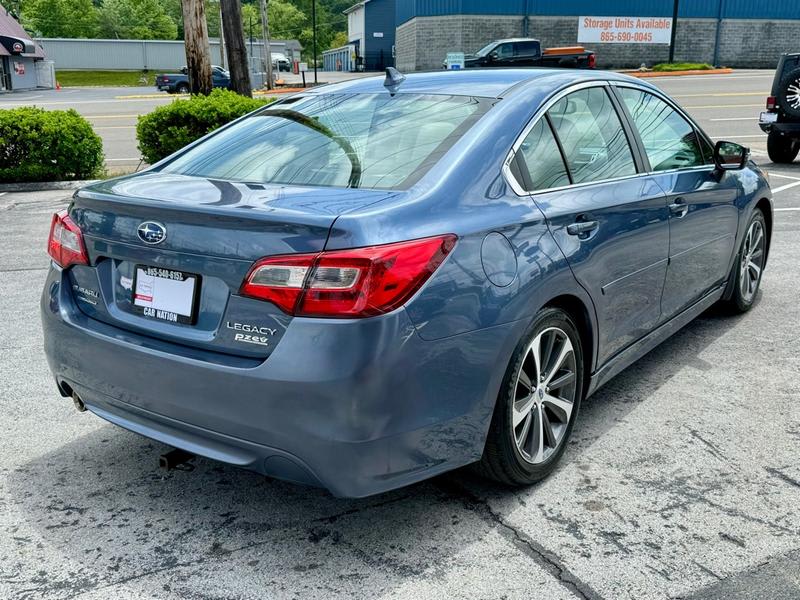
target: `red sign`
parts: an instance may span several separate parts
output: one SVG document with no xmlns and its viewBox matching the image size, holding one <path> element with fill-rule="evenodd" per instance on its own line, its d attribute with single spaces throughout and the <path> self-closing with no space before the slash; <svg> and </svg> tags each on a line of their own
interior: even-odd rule
<svg viewBox="0 0 800 600">
<path fill-rule="evenodd" d="M 12 46 L 12 52 L 15 53 L 22 53 L 24 50 L 24 46 L 22 43 L 18 42 L 14 42 Z"/>
<path fill-rule="evenodd" d="M 14 69 L 17 75 L 24 75 L 25 73 L 25 67 L 24 63 L 20 62 L 14 62 Z"/>
</svg>

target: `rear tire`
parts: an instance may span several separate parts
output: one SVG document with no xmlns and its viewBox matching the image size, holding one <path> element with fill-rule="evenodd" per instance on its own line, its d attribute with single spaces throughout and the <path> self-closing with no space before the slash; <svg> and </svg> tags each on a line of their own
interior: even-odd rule
<svg viewBox="0 0 800 600">
<path fill-rule="evenodd" d="M 476 468 L 484 476 L 509 485 L 529 485 L 545 478 L 554 470 L 565 449 L 578 413 L 583 393 L 583 357 L 580 337 L 570 316 L 560 309 L 546 308 L 539 312 L 518 346 L 507 369 L 493 415 L 483 455 Z"/>
<path fill-rule="evenodd" d="M 767 143 L 767 150 L 769 158 L 775 163 L 791 163 L 797 156 L 800 151 L 800 140 L 790 138 L 773 131 L 768 134 Z"/>
<path fill-rule="evenodd" d="M 733 277 L 733 292 L 731 298 L 725 302 L 725 306 L 731 313 L 743 313 L 749 311 L 755 302 L 760 285 L 766 258 L 768 235 L 765 219 L 760 208 L 755 210 L 749 222 L 736 259 L 731 277 Z"/>
<path fill-rule="evenodd" d="M 181 94 L 185 94 L 189 93 L 190 89 L 188 84 L 184 83 L 181 83 L 176 86 L 176 93 Z"/>
</svg>

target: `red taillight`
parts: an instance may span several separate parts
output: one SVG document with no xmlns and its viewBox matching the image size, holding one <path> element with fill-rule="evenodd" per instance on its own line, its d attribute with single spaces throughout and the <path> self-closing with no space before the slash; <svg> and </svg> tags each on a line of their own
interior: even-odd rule
<svg viewBox="0 0 800 600">
<path fill-rule="evenodd" d="M 588 59 L 588 68 L 595 68 L 596 60 L 596 58 L 594 54 L 589 54 Z"/>
<path fill-rule="evenodd" d="M 777 101 L 776 97 L 772 96 L 768 96 L 767 98 L 766 105 L 766 109 L 769 111 L 775 111 L 777 108 Z"/>
<path fill-rule="evenodd" d="M 53 214 L 48 242 L 48 253 L 57 264 L 63 268 L 76 264 L 88 265 L 88 259 L 81 230 L 72 220 L 65 209 Z"/>
<path fill-rule="evenodd" d="M 252 267 L 241 288 L 240 294 L 272 302 L 288 313 L 299 316 L 358 318 L 387 313 L 402 305 L 417 291 L 441 264 L 456 243 L 456 235 L 448 235 L 370 247 L 305 254 L 269 257 L 258 261 Z"/>
</svg>

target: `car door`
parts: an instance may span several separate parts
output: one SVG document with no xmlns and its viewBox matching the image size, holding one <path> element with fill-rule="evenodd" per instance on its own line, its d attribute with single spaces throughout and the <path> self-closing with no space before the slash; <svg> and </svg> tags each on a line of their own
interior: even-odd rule
<svg viewBox="0 0 800 600">
<path fill-rule="evenodd" d="M 223 70 L 215 67 L 212 71 L 212 83 L 213 87 L 227 88 L 230 84 L 230 80 L 229 76 L 227 72 Z"/>
<path fill-rule="evenodd" d="M 666 271 L 669 242 L 668 212 L 665 194 L 651 178 L 638 174 L 637 158 L 612 98 L 604 85 L 577 89 L 557 100 L 525 137 L 517 152 L 526 189 L 532 190 L 532 197 L 546 217 L 554 239 L 566 258 L 577 280 L 593 299 L 598 325 L 598 365 L 651 331 L 661 321 L 660 300 Z"/>
<path fill-rule="evenodd" d="M 532 40 L 515 42 L 514 66 L 526 67 L 527 66 L 533 66 L 538 63 L 540 46 L 539 42 Z"/>
<path fill-rule="evenodd" d="M 715 170 L 708 142 L 694 125 L 666 100 L 640 88 L 616 86 L 615 90 L 630 116 L 642 146 L 642 153 L 655 180 L 667 196 L 670 213 L 670 232 L 669 263 L 661 302 L 663 315 L 667 319 L 677 314 L 726 281 L 733 256 L 738 219 L 738 210 L 735 204 L 739 191 L 736 176 Z"/>
</svg>

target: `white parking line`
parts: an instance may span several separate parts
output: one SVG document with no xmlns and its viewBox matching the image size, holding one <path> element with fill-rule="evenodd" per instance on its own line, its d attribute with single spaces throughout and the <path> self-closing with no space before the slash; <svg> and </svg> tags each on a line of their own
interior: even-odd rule
<svg viewBox="0 0 800 600">
<path fill-rule="evenodd" d="M 798 181 L 800 181 L 800 177 L 785 175 L 786 174 L 777 173 L 773 171 L 769 171 L 769 173 L 770 177 L 774 176 L 775 177 L 790 179 Z"/>
<path fill-rule="evenodd" d="M 4 196 L 6 193 L 7 192 L 0 192 L 0 197 Z"/>
<path fill-rule="evenodd" d="M 773 209 L 775 213 L 776 212 L 781 212 L 796 211 L 800 211 L 800 207 L 790 207 L 788 208 L 777 208 Z"/>
<path fill-rule="evenodd" d="M 137 157 L 133 158 L 116 158 L 106 159 L 106 162 L 123 161 L 140 161 L 141 159 L 140 157 Z"/>
<path fill-rule="evenodd" d="M 800 186 L 800 180 L 779 187 L 777 188 L 772 189 L 772 194 L 778 193 L 797 186 Z"/>
</svg>

